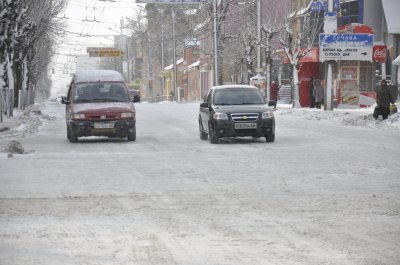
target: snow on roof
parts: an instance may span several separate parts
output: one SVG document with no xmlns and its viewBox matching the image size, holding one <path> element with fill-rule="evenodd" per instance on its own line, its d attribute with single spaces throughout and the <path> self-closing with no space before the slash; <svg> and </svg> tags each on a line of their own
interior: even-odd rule
<svg viewBox="0 0 400 265">
<path fill-rule="evenodd" d="M 123 77 L 119 72 L 112 70 L 80 70 L 82 71 L 77 71 L 74 75 L 74 79 L 75 83 L 97 82 L 103 82 L 107 81 L 114 82 L 124 82 L 124 78 Z"/>
<path fill-rule="evenodd" d="M 188 66 L 188 68 L 192 68 L 196 67 L 200 65 L 200 61 L 199 60 L 197 61 L 192 64 Z"/>
<path fill-rule="evenodd" d="M 168 66 L 163 69 L 165 70 L 169 70 L 173 69 L 173 64 L 169 65 Z M 183 62 L 183 58 L 179 59 L 176 63 L 178 65 Z"/>
</svg>

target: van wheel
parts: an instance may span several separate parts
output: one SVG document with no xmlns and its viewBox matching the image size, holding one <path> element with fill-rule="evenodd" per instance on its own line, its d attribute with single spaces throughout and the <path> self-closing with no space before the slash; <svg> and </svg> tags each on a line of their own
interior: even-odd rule
<svg viewBox="0 0 400 265">
<path fill-rule="evenodd" d="M 136 141 L 136 126 L 133 130 L 133 132 L 129 133 L 127 137 L 128 141 Z"/>
<path fill-rule="evenodd" d="M 68 132 L 69 134 L 69 138 L 68 138 L 71 143 L 75 143 L 78 142 L 78 138 L 75 133 L 73 133 L 71 128 L 69 127 L 67 130 L 67 138 L 68 136 Z"/>
<path fill-rule="evenodd" d="M 67 124 L 67 138 L 69 141 L 71 137 L 70 130 L 69 126 Z"/>
</svg>

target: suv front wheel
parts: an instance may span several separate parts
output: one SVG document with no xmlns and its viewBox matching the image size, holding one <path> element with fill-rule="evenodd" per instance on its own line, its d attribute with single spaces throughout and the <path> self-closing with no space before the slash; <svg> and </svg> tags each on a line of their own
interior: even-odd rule
<svg viewBox="0 0 400 265">
<path fill-rule="evenodd" d="M 215 130 L 211 124 L 209 124 L 209 135 L 210 143 L 214 144 L 218 143 L 218 137 L 219 139 L 217 131 Z"/>
<path fill-rule="evenodd" d="M 274 134 L 270 133 L 272 134 L 267 134 L 266 137 L 266 142 L 274 142 L 275 138 L 275 134 Z"/>
<path fill-rule="evenodd" d="M 199 120 L 199 127 L 200 139 L 203 140 L 207 140 L 208 138 L 208 134 L 205 132 L 204 131 L 201 120 Z"/>
</svg>

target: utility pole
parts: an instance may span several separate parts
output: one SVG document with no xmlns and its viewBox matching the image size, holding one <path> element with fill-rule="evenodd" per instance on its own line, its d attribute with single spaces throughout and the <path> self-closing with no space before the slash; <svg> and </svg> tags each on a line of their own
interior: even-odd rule
<svg viewBox="0 0 400 265">
<path fill-rule="evenodd" d="M 327 110 L 333 110 L 332 103 L 332 94 L 333 80 L 333 76 L 332 61 L 328 61 L 327 63 L 326 82 L 326 87 L 325 100 L 324 109 Z M 333 33 L 331 25 L 327 24 L 333 23 L 331 19 L 328 21 L 327 17 L 328 17 L 326 13 L 325 12 L 324 23 L 324 33 Z M 332 13 L 333 11 L 333 0 L 328 0 L 328 13 Z M 334 23 L 336 24 L 336 14 L 335 16 Z"/>
<path fill-rule="evenodd" d="M 161 33 L 161 69 L 163 72 L 165 67 L 164 54 L 164 11 L 162 11 L 162 15 L 161 20 L 162 20 Z M 162 100 L 165 100 L 165 78 L 164 73 L 161 78 L 162 86 Z"/>
<path fill-rule="evenodd" d="M 152 85 L 153 79 L 152 72 L 151 55 L 151 46 L 150 33 L 148 30 L 148 83 L 149 93 L 151 96 L 152 98 L 153 94 L 153 88 L 152 90 L 153 83 Z"/>
<path fill-rule="evenodd" d="M 214 49 L 213 47 L 214 55 L 214 77 L 213 81 L 214 86 L 218 86 L 219 85 L 218 70 L 218 45 L 217 18 L 217 0 L 213 0 L 213 10 L 212 14 L 213 18 L 213 43 Z"/>
<path fill-rule="evenodd" d="M 174 87 L 174 99 L 172 100 L 178 101 L 179 99 L 179 97 L 177 97 L 177 86 L 176 88 L 177 82 L 177 74 L 176 55 L 176 43 L 175 24 L 175 12 L 173 7 L 172 9 L 172 17 L 173 23 L 172 27 L 173 35 L 173 65 L 174 75 L 173 79 Z"/>
<path fill-rule="evenodd" d="M 127 75 L 128 83 L 132 82 L 131 81 L 130 66 L 130 54 L 129 49 L 130 41 L 130 37 L 128 36 L 126 36 L 126 42 L 127 58 L 127 73 L 128 71 Z"/>
</svg>

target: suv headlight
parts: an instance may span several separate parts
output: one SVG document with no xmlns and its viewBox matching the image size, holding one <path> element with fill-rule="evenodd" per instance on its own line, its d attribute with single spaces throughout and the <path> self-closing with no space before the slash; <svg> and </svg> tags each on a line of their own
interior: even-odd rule
<svg viewBox="0 0 400 265">
<path fill-rule="evenodd" d="M 133 112 L 127 112 L 125 113 L 121 113 L 121 118 L 134 118 L 135 117 L 135 113 Z"/>
<path fill-rule="evenodd" d="M 76 120 L 81 119 L 85 119 L 85 114 L 82 114 L 76 113 L 72 115 L 72 119 Z"/>
<path fill-rule="evenodd" d="M 215 114 L 214 112 L 213 118 L 216 120 L 227 120 L 228 118 L 228 117 L 226 113 L 220 113 L 216 112 Z"/>
<path fill-rule="evenodd" d="M 273 117 L 273 112 L 271 111 L 266 111 L 268 112 L 263 112 L 262 115 L 262 119 L 274 118 Z"/>
</svg>

